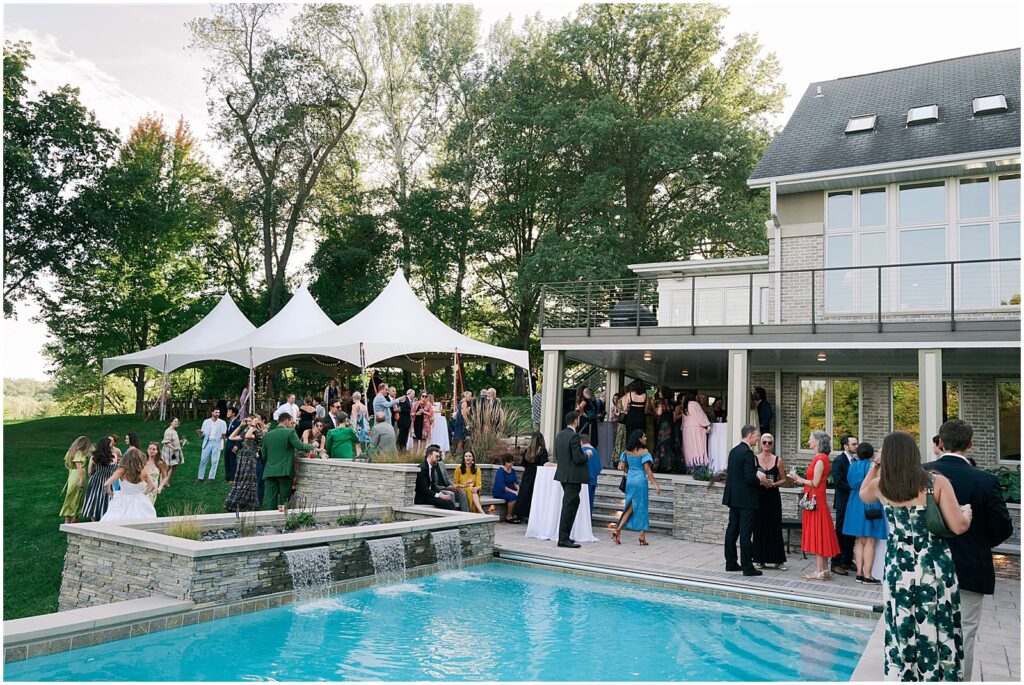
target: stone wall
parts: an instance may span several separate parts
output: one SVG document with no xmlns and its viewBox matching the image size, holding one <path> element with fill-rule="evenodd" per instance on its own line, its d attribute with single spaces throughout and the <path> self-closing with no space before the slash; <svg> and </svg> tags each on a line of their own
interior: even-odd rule
<svg viewBox="0 0 1024 685">
<path fill-rule="evenodd" d="M 411 505 L 414 501 L 415 483 L 418 466 L 413 464 L 376 464 L 335 459 L 299 459 L 297 463 L 297 492 L 319 506 L 332 506 L 371 502 L 384 504 L 394 507 Z"/>
<path fill-rule="evenodd" d="M 306 459 L 298 461 L 296 491 L 321 506 L 347 505 L 351 503 L 374 502 L 395 506 L 408 506 L 414 503 L 416 478 L 419 468 L 418 464 L 378 464 L 335 459 Z M 496 470 L 501 467 L 489 464 L 477 465 L 481 471 L 482 495 L 488 498 L 491 494 Z M 457 465 L 449 462 L 445 464 L 451 479 Z M 518 477 L 521 481 L 522 469 L 517 467 Z"/>
<path fill-rule="evenodd" d="M 722 504 L 724 484 L 718 483 L 709 488 L 707 482 L 697 481 L 688 476 L 677 476 L 673 478 L 674 488 L 674 515 L 672 536 L 677 539 L 713 544 L 723 544 L 730 510 Z M 780 492 L 783 504 L 783 519 L 800 517 L 798 503 L 802 493 L 802 488 L 781 488 Z M 800 542 L 800 531 L 793 531 L 791 540 L 796 552 Z M 830 507 L 834 494 L 829 490 L 828 499 Z"/>
<path fill-rule="evenodd" d="M 134 529 L 126 526 L 107 526 L 103 528 L 65 527 L 68 543 L 59 602 L 59 611 L 157 595 L 192 601 L 199 606 L 232 602 L 293 590 L 284 550 L 328 545 L 330 551 L 333 581 L 344 581 L 374 575 L 367 540 L 401 535 L 405 543 L 407 569 L 437 563 L 430 534 L 436 530 L 459 529 L 464 559 L 493 553 L 494 517 L 456 514 L 355 529 L 333 529 L 278 536 L 271 542 L 256 537 L 217 543 L 197 543 L 170 538 L 162 550 L 151 542 L 159 536 L 149 535 L 147 544 L 136 544 L 131 539 Z"/>
</svg>

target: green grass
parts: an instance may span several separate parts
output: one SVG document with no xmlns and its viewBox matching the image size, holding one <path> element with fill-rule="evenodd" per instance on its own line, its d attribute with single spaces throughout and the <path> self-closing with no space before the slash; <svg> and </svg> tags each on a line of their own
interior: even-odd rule
<svg viewBox="0 0 1024 685">
<path fill-rule="evenodd" d="M 66 548 L 65 534 L 58 529 L 63 520 L 59 513 L 63 500 L 61 493 L 67 474 L 63 464 L 63 455 L 75 437 L 84 434 L 94 440 L 114 432 L 123 438 L 126 432 L 137 432 L 144 448 L 149 441 L 160 441 L 167 424 L 157 421 L 146 422 L 134 416 L 108 416 L 102 417 L 59 417 L 13 423 L 5 421 L 3 430 L 4 522 L 4 594 L 3 619 L 7 620 L 56 611 Z M 186 503 L 203 504 L 207 513 L 221 512 L 230 485 L 225 483 L 223 458 L 218 468 L 218 481 L 196 485 L 201 443 L 195 433 L 201 421 L 183 421 L 178 435 L 191 441 L 184 449 L 186 461 L 177 471 L 170 487 L 161 494 L 156 505 L 158 516 L 166 516 Z"/>
</svg>

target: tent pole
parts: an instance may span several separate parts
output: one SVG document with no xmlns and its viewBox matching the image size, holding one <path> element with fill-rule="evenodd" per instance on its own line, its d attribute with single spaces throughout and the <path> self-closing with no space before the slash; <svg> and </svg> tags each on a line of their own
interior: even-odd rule
<svg viewBox="0 0 1024 685">
<path fill-rule="evenodd" d="M 365 354 L 363 343 L 360 341 L 360 349 L 359 347 L 361 370 L 361 384 L 364 386 L 362 399 L 364 403 L 368 403 L 368 381 L 366 373 Z M 367 415 L 372 411 L 372 406 L 367 406 Z M 374 422 L 377 420 L 374 414 L 372 417 Z"/>
<path fill-rule="evenodd" d="M 166 403 L 168 382 L 167 363 L 167 356 L 165 353 L 164 357 L 163 372 L 163 376 L 160 401 L 160 421 L 162 422 L 166 420 Z"/>
<path fill-rule="evenodd" d="M 458 362 L 458 354 L 457 347 L 453 354 L 453 384 L 452 407 L 452 419 L 454 420 L 455 415 L 459 402 L 457 395 L 457 384 Z"/>
<path fill-rule="evenodd" d="M 105 376 L 101 368 L 100 391 L 100 416 L 102 417 L 104 414 L 104 408 L 105 386 Z"/>
<path fill-rule="evenodd" d="M 249 350 L 250 354 L 249 383 L 248 403 L 249 405 L 249 414 L 255 414 L 255 373 L 253 363 L 252 350 L 251 346 Z"/>
</svg>

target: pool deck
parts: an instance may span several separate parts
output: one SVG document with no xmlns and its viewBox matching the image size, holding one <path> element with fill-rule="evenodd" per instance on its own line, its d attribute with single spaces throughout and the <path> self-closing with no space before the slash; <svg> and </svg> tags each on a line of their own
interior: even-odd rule
<svg viewBox="0 0 1024 685">
<path fill-rule="evenodd" d="M 762 577 L 749 577 L 725 571 L 722 546 L 678 540 L 662 535 L 648 535 L 649 546 L 638 545 L 636 532 L 623 532 L 621 545 L 615 545 L 607 528 L 594 528 L 594 534 L 600 542 L 583 544 L 579 549 L 558 548 L 555 542 L 525 538 L 526 525 L 497 524 L 495 528 L 495 548 L 497 552 L 559 563 L 574 563 L 615 572 L 638 573 L 718 587 L 727 586 L 735 592 L 762 591 L 788 596 L 794 601 L 831 603 L 837 601 L 856 605 L 877 606 L 882 604 L 882 588 L 859 585 L 852 576 L 835 576 L 829 581 L 805 581 L 801 576 L 814 570 L 814 558 L 803 559 L 798 550 L 790 554 L 787 571 L 765 569 Z M 985 599 L 975 652 L 974 678 L 986 681 L 1020 681 L 1020 581 L 999 578 L 994 597 Z M 882 680 L 882 633 L 876 630 L 865 650 L 865 658 L 854 674 L 854 680 Z"/>
</svg>

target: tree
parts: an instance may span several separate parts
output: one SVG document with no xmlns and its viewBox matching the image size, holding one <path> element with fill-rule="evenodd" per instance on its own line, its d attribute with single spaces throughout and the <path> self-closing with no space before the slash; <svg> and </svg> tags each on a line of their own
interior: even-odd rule
<svg viewBox="0 0 1024 685">
<path fill-rule="evenodd" d="M 40 92 L 35 99 L 29 99 L 28 90 L 33 83 L 26 74 L 32 58 L 29 44 L 4 42 L 4 152 L 3 156 L 4 182 L 4 316 L 14 316 L 16 302 L 41 294 L 40 283 L 44 278 L 73 270 L 82 258 L 84 246 L 94 238 L 89 224 L 78 221 L 71 213 L 71 201 L 80 188 L 92 182 L 107 162 L 116 142 L 115 135 L 100 126 L 94 114 L 81 105 L 78 90 L 66 85 L 53 92 Z"/>
<path fill-rule="evenodd" d="M 291 22 L 285 37 L 276 37 L 269 22 L 281 12 L 280 6 L 261 4 L 215 5 L 213 17 L 190 22 L 194 47 L 207 51 L 213 62 L 206 75 L 216 138 L 228 148 L 235 181 L 245 188 L 245 202 L 258 209 L 256 222 L 262 238 L 263 270 L 267 292 L 267 317 L 274 315 L 282 305 L 287 269 L 299 226 L 308 220 L 320 177 L 326 165 L 345 153 L 346 139 L 364 99 L 369 81 L 359 9 L 345 5 L 308 5 Z"/>
<path fill-rule="evenodd" d="M 149 348 L 184 331 L 217 303 L 214 295 L 202 296 L 209 282 L 199 247 L 210 240 L 217 219 L 210 203 L 214 177 L 197 151 L 187 125 L 181 120 L 173 133 L 167 133 L 160 119 L 148 115 L 135 126 L 113 165 L 76 200 L 76 213 L 89 223 L 97 238 L 84 247 L 86 266 L 58 275 L 56 288 L 43 302 L 44 319 L 53 340 L 44 351 L 54 363 L 58 397 L 95 390 L 99 359 Z M 146 369 L 131 370 L 136 413 L 143 411 L 146 395 Z"/>
</svg>

